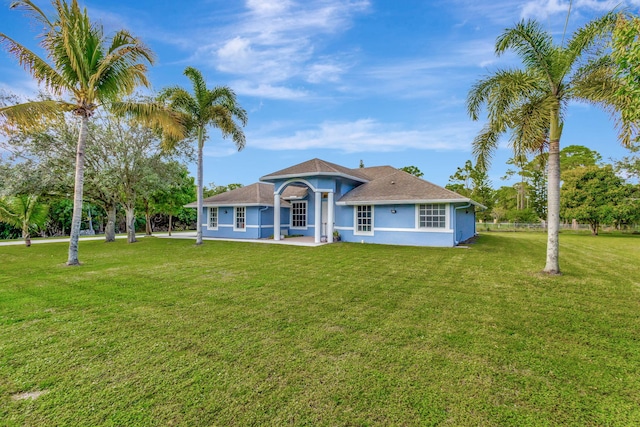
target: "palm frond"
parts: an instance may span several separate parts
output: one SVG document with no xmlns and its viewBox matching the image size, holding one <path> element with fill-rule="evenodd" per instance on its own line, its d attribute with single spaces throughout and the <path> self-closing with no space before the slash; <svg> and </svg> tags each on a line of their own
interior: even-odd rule
<svg viewBox="0 0 640 427">
<path fill-rule="evenodd" d="M 188 119 L 185 115 L 166 107 L 164 104 L 157 102 L 129 102 L 122 101 L 109 104 L 109 110 L 118 115 L 131 117 L 151 128 L 161 131 L 166 145 L 171 145 L 187 137 L 188 133 Z"/>
<path fill-rule="evenodd" d="M 190 79 L 192 83 L 194 96 L 197 101 L 198 105 L 202 108 L 206 106 L 212 100 L 208 99 L 208 91 L 206 86 L 206 82 L 201 72 L 193 67 L 187 67 L 184 72 L 184 75 Z"/>
<path fill-rule="evenodd" d="M 496 149 L 501 135 L 505 133 L 506 127 L 494 124 L 494 126 L 486 125 L 478 135 L 477 135 L 472 144 L 472 153 L 475 159 L 476 167 L 482 171 L 487 171 L 491 163 L 491 160 Z"/>
<path fill-rule="evenodd" d="M 467 106 L 468 112 L 472 119 L 477 120 L 481 109 L 485 104 L 490 120 L 497 120 L 507 112 L 511 110 L 522 101 L 539 90 L 540 81 L 539 77 L 529 72 L 520 70 L 499 70 L 493 75 L 479 81 L 474 84 L 468 94 L 467 101 Z"/>
<path fill-rule="evenodd" d="M 62 112 L 66 112 L 73 111 L 76 107 L 75 105 L 67 102 L 54 100 L 42 100 L 23 103 L 11 106 L 0 108 L 0 115 L 6 118 L 10 125 L 16 125 L 28 129 L 41 129 L 44 124 L 41 118 L 55 118 Z"/>
<path fill-rule="evenodd" d="M 193 117 L 194 118 L 200 116 L 199 107 L 196 99 L 188 92 L 184 89 L 178 86 L 163 89 L 158 96 L 159 102 L 167 103 L 171 108 Z"/>
<path fill-rule="evenodd" d="M 68 89 L 70 85 L 68 81 L 55 69 L 48 63 L 30 50 L 3 33 L 0 33 L 0 42 L 8 53 L 17 59 L 19 65 L 32 75 L 36 81 L 45 85 L 50 91 L 56 95 L 60 95 L 63 91 Z"/>
<path fill-rule="evenodd" d="M 37 195 L 24 194 L 15 196 L 0 198 L 0 221 L 9 224 L 14 227 L 19 228 L 23 230 L 23 235 L 31 229 L 36 229 L 44 225 L 48 217 L 48 206 L 40 203 Z"/>
<path fill-rule="evenodd" d="M 226 86 L 219 86 L 214 88 L 211 92 L 213 98 L 217 104 L 221 105 L 231 113 L 233 117 L 241 122 L 242 126 L 246 126 L 248 119 L 247 113 L 239 104 L 235 93 L 232 89 Z"/>
<path fill-rule="evenodd" d="M 572 36 L 567 44 L 566 51 L 569 58 L 568 61 L 573 64 L 578 59 L 584 55 L 588 50 L 595 46 L 598 41 L 604 41 L 604 37 L 612 32 L 619 14 L 615 12 L 611 12 L 591 21 L 584 26 L 578 29 Z"/>
<path fill-rule="evenodd" d="M 550 54 L 554 49 L 553 40 L 550 34 L 543 30 L 542 26 L 536 21 L 531 20 L 525 21 L 523 20 L 512 28 L 506 30 L 503 34 L 499 36 L 496 42 L 495 51 L 498 56 L 508 50 L 513 50 L 522 60 L 524 65 L 529 68 L 535 69 L 545 74 L 548 80 L 551 80 L 550 73 Z"/>
<path fill-rule="evenodd" d="M 10 9 L 16 9 L 25 11 L 35 19 L 43 24 L 47 28 L 53 28 L 53 23 L 47 18 L 46 14 L 30 0 L 18 0 L 14 1 L 10 4 Z"/>
</svg>

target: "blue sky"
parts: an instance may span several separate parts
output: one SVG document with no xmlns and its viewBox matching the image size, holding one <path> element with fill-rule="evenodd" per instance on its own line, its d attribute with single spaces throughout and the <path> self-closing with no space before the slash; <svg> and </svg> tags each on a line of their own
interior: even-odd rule
<svg viewBox="0 0 640 427">
<path fill-rule="evenodd" d="M 149 74 L 155 92 L 170 85 L 190 86 L 182 72 L 187 65 L 201 69 L 209 86 L 227 85 L 234 89 L 249 116 L 246 150 L 238 152 L 214 130 L 205 147 L 204 182 L 220 185 L 237 182 L 248 185 L 267 173 L 316 157 L 349 167 L 357 167 L 361 159 L 366 166 L 389 165 L 396 167 L 415 165 L 425 173 L 425 179 L 443 186 L 458 167 L 471 157 L 471 142 L 484 123 L 470 121 L 465 106 L 467 92 L 476 80 L 515 61 L 511 54 L 498 58 L 493 53 L 496 36 L 521 19 L 536 18 L 560 41 L 570 2 L 561 0 L 433 0 L 195 0 L 187 2 L 164 0 L 110 1 L 82 0 L 92 19 L 101 21 L 108 33 L 123 26 L 141 38 L 158 56 Z M 561 145 L 581 144 L 600 152 L 605 159 L 622 157 L 627 152 L 619 145 L 610 117 L 593 107 L 576 103 L 569 108 Z M 612 1 L 574 0 L 568 26 L 570 31 L 621 4 L 637 14 L 640 0 Z M 0 89 L 28 96 L 37 92 L 37 86 L 6 52 L 0 55 Z M 0 31 L 31 47 L 37 30 L 21 12 L 9 10 L 10 1 L 2 0 L 0 11 Z M 506 184 L 502 180 L 511 151 L 505 142 L 495 155 L 490 174 L 494 187 Z M 49 1 L 35 1 L 46 8 Z"/>
</svg>

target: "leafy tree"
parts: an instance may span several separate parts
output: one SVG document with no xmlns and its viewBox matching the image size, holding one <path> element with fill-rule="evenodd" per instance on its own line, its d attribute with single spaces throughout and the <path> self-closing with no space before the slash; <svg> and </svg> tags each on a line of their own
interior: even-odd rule
<svg viewBox="0 0 640 427">
<path fill-rule="evenodd" d="M 503 186 L 494 191 L 493 208 L 490 215 L 496 220 L 503 220 L 507 219 L 507 213 L 513 210 L 517 210 L 517 205 L 519 196 L 516 188 L 512 186 Z"/>
<path fill-rule="evenodd" d="M 197 230 L 196 245 L 202 245 L 203 175 L 203 150 L 204 144 L 207 139 L 207 127 L 212 126 L 219 129 L 224 137 L 230 136 L 239 151 L 245 147 L 245 136 L 241 128 L 246 125 L 247 119 L 246 111 L 240 106 L 233 91 L 224 85 L 208 89 L 205 80 L 200 71 L 188 66 L 183 73 L 192 81 L 192 94 L 178 86 L 168 88 L 162 91 L 159 97 L 161 101 L 168 103 L 169 107 L 186 127 L 188 135 L 195 136 L 197 140 Z"/>
<path fill-rule="evenodd" d="M 486 220 L 491 218 L 491 210 L 493 206 L 494 193 L 486 171 L 482 169 L 475 167 L 470 160 L 466 160 L 464 167 L 458 167 L 456 171 L 449 179 L 449 183 L 444 187 L 464 196 L 472 199 L 484 205 L 488 209 L 478 214 L 480 219 Z"/>
<path fill-rule="evenodd" d="M 510 222 L 519 223 L 535 223 L 539 222 L 539 217 L 537 213 L 531 208 L 527 208 L 523 209 L 513 209 L 506 212 L 505 215 L 506 219 Z"/>
<path fill-rule="evenodd" d="M 164 213 L 169 216 L 168 232 L 170 236 L 172 232 L 172 223 L 173 217 L 178 216 L 185 210 L 184 205 L 193 201 L 196 197 L 195 185 L 193 177 L 189 176 L 189 172 L 183 165 L 175 163 L 173 166 L 174 170 L 173 178 L 169 185 L 153 193 L 151 200 L 157 212 Z"/>
<path fill-rule="evenodd" d="M 617 172 L 618 171 L 629 178 L 635 179 L 636 183 L 640 185 L 640 144 L 629 148 L 631 154 L 628 156 L 623 157 L 623 158 L 615 163 Z"/>
<path fill-rule="evenodd" d="M 597 235 L 600 224 L 618 224 L 633 221 L 640 206 L 638 202 L 631 199 L 632 190 L 630 186 L 625 184 L 624 180 L 617 176 L 611 166 L 602 167 L 594 166 L 576 168 L 565 173 L 561 194 L 561 216 L 568 221 L 575 219 L 580 222 L 585 222 L 589 224 L 593 235 Z"/>
<path fill-rule="evenodd" d="M 599 165 L 602 161 L 602 157 L 599 153 L 584 146 L 576 145 L 571 145 L 561 149 L 559 157 L 560 157 L 561 173 L 579 167 L 586 167 Z"/>
<path fill-rule="evenodd" d="M 414 166 L 406 166 L 399 169 L 402 170 L 406 172 L 419 178 L 420 178 L 425 175 L 424 174 L 418 167 Z"/>
<path fill-rule="evenodd" d="M 560 140 L 567 106 L 574 100 L 586 102 L 600 106 L 616 117 L 621 140 L 624 145 L 630 145 L 633 135 L 638 132 L 638 125 L 622 113 L 628 107 L 617 94 L 622 82 L 615 75 L 616 67 L 611 58 L 603 54 L 604 39 L 612 30 L 617 16 L 611 12 L 589 23 L 575 32 L 564 45 L 555 45 L 552 36 L 536 21 L 523 21 L 508 29 L 498 37 L 495 50 L 498 56 L 510 50 L 519 55 L 525 68 L 499 70 L 474 84 L 468 95 L 467 103 L 469 115 L 475 120 L 479 119 L 480 113 L 485 105 L 489 121 L 473 143 L 473 151 L 480 167 L 487 167 L 502 135 L 511 131 L 511 141 L 516 157 L 529 153 L 539 153 L 548 148 L 547 174 L 548 184 L 547 212 L 548 222 L 547 256 L 544 272 L 551 274 L 559 274 L 560 179 Z"/>
<path fill-rule="evenodd" d="M 219 186 L 214 183 L 210 183 L 208 187 L 204 187 L 203 193 L 204 197 L 209 197 L 229 191 L 239 188 L 243 187 L 243 185 L 239 183 L 234 183 L 226 185 Z"/>
<path fill-rule="evenodd" d="M 149 85 L 146 75 L 147 65 L 153 62 L 152 51 L 126 30 L 119 30 L 111 38 L 105 37 L 102 26 L 91 22 L 86 10 L 81 10 L 77 0 L 71 0 L 70 4 L 63 0 L 51 0 L 56 15 L 50 18 L 30 0 L 16 0 L 10 7 L 26 10 L 45 29 L 39 37 L 41 47 L 46 51 L 47 61 L 5 34 L 0 32 L 0 41 L 6 49 L 38 82 L 43 84 L 56 96 L 67 94 L 71 100 L 48 100 L 29 102 L 1 108 L 0 113 L 12 123 L 27 127 L 37 124 L 36 118 L 45 115 L 50 116 L 69 111 L 81 119 L 76 154 L 76 169 L 74 187 L 74 207 L 67 265 L 78 265 L 78 240 L 82 213 L 85 148 L 89 131 L 89 120 L 100 105 L 108 105 L 137 114 L 148 113 L 154 108 L 124 104 L 114 105 L 122 96 L 130 95 L 138 85 Z M 172 117 L 158 114 L 156 120 L 164 121 L 168 132 L 175 129 L 176 138 L 180 133 Z"/>
<path fill-rule="evenodd" d="M 18 195 L 16 196 L 0 198 L 0 221 L 21 229 L 23 238 L 27 247 L 31 246 L 31 232 L 44 226 L 48 218 L 48 207 L 40 202 L 37 195 Z"/>
<path fill-rule="evenodd" d="M 531 209 L 539 216 L 536 220 L 546 217 L 547 193 L 546 167 L 547 157 L 546 153 L 536 155 L 531 161 L 523 156 L 509 159 L 506 163 L 516 165 L 519 170 L 516 171 L 509 169 L 506 174 L 502 179 L 508 179 L 516 174 L 520 177 L 520 181 L 513 186 L 517 191 L 517 202 L 514 208 L 518 210 Z"/>
</svg>

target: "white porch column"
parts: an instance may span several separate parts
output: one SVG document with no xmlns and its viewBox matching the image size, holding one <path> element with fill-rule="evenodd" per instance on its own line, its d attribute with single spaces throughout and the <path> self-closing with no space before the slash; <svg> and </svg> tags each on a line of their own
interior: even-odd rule
<svg viewBox="0 0 640 427">
<path fill-rule="evenodd" d="M 334 207 L 334 195 L 333 191 L 328 193 L 328 207 L 327 212 L 328 216 L 327 221 L 327 243 L 333 243 L 334 220 L 335 216 Z"/>
<path fill-rule="evenodd" d="M 277 192 L 274 195 L 274 240 L 279 241 L 281 234 L 281 230 L 280 221 L 281 223 L 280 214 L 280 196 Z"/>
<path fill-rule="evenodd" d="M 322 220 L 321 216 L 322 202 L 322 193 L 319 191 L 315 191 L 315 230 L 314 243 L 321 243 Z"/>
</svg>

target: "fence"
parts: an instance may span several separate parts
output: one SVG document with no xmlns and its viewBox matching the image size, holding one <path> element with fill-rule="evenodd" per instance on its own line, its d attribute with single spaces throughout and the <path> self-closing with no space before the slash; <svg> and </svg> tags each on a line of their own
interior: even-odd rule
<svg viewBox="0 0 640 427">
<path fill-rule="evenodd" d="M 476 229 L 478 232 L 487 231 L 508 232 L 523 231 L 534 231 L 547 232 L 546 223 L 495 223 L 485 222 L 476 224 Z M 618 231 L 630 233 L 640 233 L 640 224 L 633 225 L 625 225 L 619 228 L 608 225 L 601 225 L 599 228 L 599 232 L 605 232 Z M 561 223 L 560 229 L 564 230 L 590 232 L 591 230 L 589 224 L 566 223 Z"/>
</svg>

